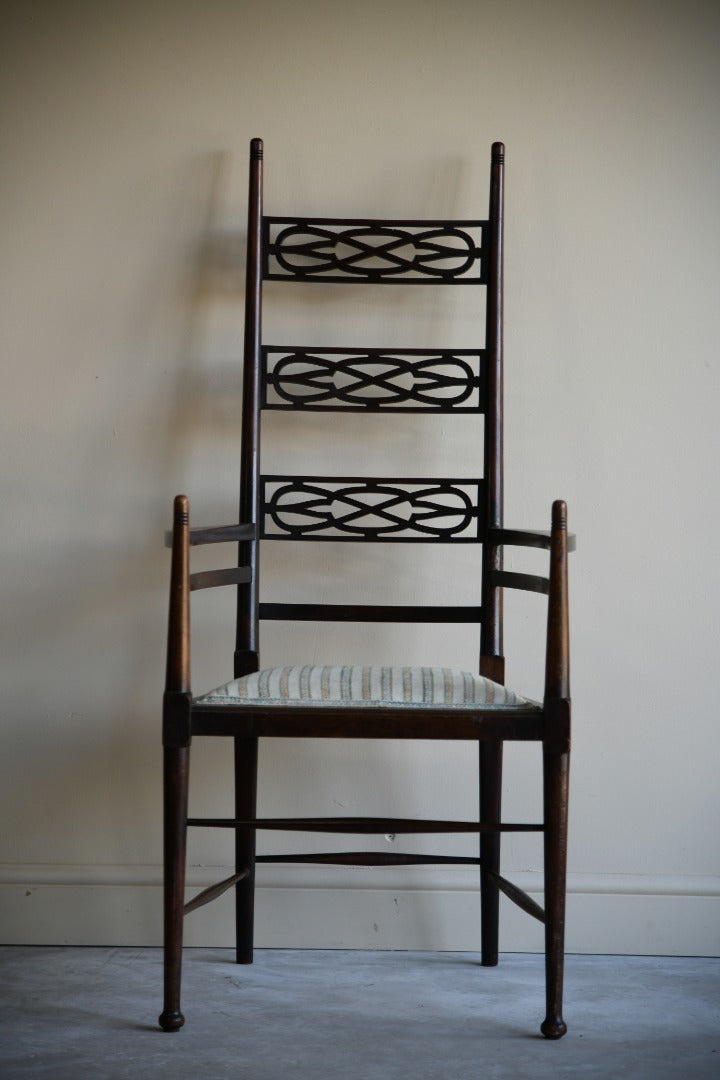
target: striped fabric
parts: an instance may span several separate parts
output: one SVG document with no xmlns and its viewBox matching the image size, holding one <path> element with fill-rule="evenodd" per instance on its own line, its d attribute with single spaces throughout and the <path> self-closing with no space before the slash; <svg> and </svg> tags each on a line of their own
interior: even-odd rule
<svg viewBox="0 0 720 1080">
<path fill-rule="evenodd" d="M 195 700 L 199 705 L 250 705 L 257 702 L 283 704 L 312 702 L 321 705 L 347 704 L 373 706 L 392 705 L 500 708 L 507 707 L 533 707 L 531 703 L 491 680 L 456 669 L 427 667 L 307 666 L 268 668 L 232 681 Z"/>
</svg>

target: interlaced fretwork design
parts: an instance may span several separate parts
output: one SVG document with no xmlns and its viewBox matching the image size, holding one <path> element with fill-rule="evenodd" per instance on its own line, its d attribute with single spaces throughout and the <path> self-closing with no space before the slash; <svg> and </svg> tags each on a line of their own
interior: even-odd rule
<svg viewBox="0 0 720 1080">
<path fill-rule="evenodd" d="M 382 409 L 413 411 L 477 412 L 483 409 L 481 373 L 484 355 L 480 350 L 394 351 L 375 349 L 304 349 L 288 347 L 268 347 L 263 350 L 263 407 L 274 409 L 345 409 L 353 411 L 376 411 Z"/>
<path fill-rule="evenodd" d="M 355 221 L 309 218 L 301 219 L 265 218 L 265 258 L 264 275 L 265 279 L 420 283 L 483 283 L 481 256 L 486 222 L 419 222 Z"/>
<path fill-rule="evenodd" d="M 480 534 L 480 513 L 482 480 L 412 479 L 380 479 L 274 476 L 262 476 L 263 539 L 326 540 L 478 542 Z"/>
</svg>

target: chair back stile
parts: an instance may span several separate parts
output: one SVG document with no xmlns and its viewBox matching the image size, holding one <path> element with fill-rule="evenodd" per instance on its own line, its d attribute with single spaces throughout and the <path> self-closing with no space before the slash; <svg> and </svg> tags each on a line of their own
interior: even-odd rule
<svg viewBox="0 0 720 1080">
<path fill-rule="evenodd" d="M 487 389 L 484 442 L 484 474 L 487 490 L 487 528 L 502 527 L 504 487 L 503 408 L 503 314 L 504 196 L 504 147 L 501 142 L 492 145 L 489 217 L 490 241 L 486 315 Z M 503 590 L 492 584 L 491 575 L 493 570 L 503 570 L 502 546 L 492 543 L 487 537 L 483 547 L 482 580 L 482 611 L 480 673 L 496 682 L 504 683 L 503 629 Z"/>
<path fill-rule="evenodd" d="M 260 422 L 260 371 L 262 312 L 262 276 L 263 257 L 262 232 L 263 210 L 263 142 L 256 138 L 251 141 L 250 160 L 244 349 L 239 521 L 259 527 Z M 257 670 L 259 663 L 259 553 L 257 535 L 251 542 L 240 542 L 238 549 L 238 565 L 250 567 L 250 582 L 238 586 L 236 639 L 234 659 L 234 675 L 239 677 Z"/>
</svg>

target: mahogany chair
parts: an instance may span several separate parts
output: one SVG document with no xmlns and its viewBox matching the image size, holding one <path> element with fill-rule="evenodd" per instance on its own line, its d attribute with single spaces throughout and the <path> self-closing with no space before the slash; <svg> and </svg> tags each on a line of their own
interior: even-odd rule
<svg viewBox="0 0 720 1080">
<path fill-rule="evenodd" d="M 240 524 L 191 530 L 187 497 L 175 498 L 166 685 L 164 704 L 165 999 L 159 1025 L 168 1032 L 181 1028 L 180 988 L 183 916 L 234 886 L 236 898 L 237 963 L 252 963 L 255 864 L 283 861 L 353 864 L 475 863 L 480 867 L 482 965 L 497 965 L 499 891 L 545 925 L 546 1014 L 540 1030 L 549 1039 L 565 1034 L 562 1006 L 570 716 L 567 581 L 568 538 L 565 502 L 554 502 L 549 533 L 509 529 L 503 526 L 502 327 L 504 146 L 493 144 L 488 219 L 467 221 L 401 221 L 264 216 L 262 204 L 263 143 L 251 142 L 242 421 Z M 479 746 L 479 819 L 472 821 L 345 817 L 259 820 L 256 815 L 257 740 L 267 737 L 472 740 Z M 484 428 L 483 476 L 434 479 L 268 475 L 261 473 L 260 418 L 264 409 L 410 412 L 475 413 Z M 264 281 L 298 282 L 481 286 L 487 290 L 484 342 L 471 349 L 305 348 L 262 343 L 261 304 Z M 259 599 L 259 541 L 472 543 L 479 546 L 480 606 L 401 606 L 268 603 Z M 464 623 L 479 627 L 479 674 L 441 668 L 296 666 L 259 670 L 259 622 L 273 620 Z M 256 829 L 360 834 L 467 833 L 479 835 L 479 858 L 351 852 L 256 857 Z M 233 680 L 215 691 L 193 698 L 190 687 L 190 595 L 193 590 L 229 584 L 237 587 L 237 624 Z M 503 589 L 543 592 L 548 598 L 545 689 L 541 703 L 522 698 L 504 686 Z M 208 819 L 188 818 L 188 774 L 191 737 L 231 737 L 234 741 L 235 783 L 234 817 Z M 510 824 L 500 819 L 503 741 L 526 740 L 543 744 L 543 822 Z M 185 903 L 186 827 L 227 827 L 235 836 L 235 874 Z M 500 835 L 511 830 L 544 833 L 545 909 L 500 875 Z M 238 567 L 194 574 L 188 569 L 191 545 L 238 542 Z M 509 544 L 549 550 L 547 577 L 504 571 L 503 548 Z"/>
</svg>

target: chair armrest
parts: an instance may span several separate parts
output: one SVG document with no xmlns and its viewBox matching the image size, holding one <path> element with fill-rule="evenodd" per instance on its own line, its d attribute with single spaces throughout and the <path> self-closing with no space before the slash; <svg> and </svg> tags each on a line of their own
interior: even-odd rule
<svg viewBox="0 0 720 1080">
<path fill-rule="evenodd" d="M 234 541 L 251 541 L 257 538 L 258 530 L 256 525 L 240 523 L 231 525 L 199 528 L 190 530 L 189 541 L 191 546 Z M 164 533 L 165 548 L 172 548 L 173 531 L 169 530 Z"/>
<path fill-rule="evenodd" d="M 173 530 L 165 534 L 165 543 L 172 551 L 167 650 L 166 695 L 171 713 L 174 701 L 186 698 L 190 692 L 190 591 L 228 584 L 243 584 L 251 581 L 251 568 L 243 566 L 226 568 L 192 574 L 189 570 L 189 546 L 234 541 L 247 542 L 257 538 L 257 525 L 246 523 L 195 529 L 189 527 L 189 502 L 186 496 L 180 494 L 173 502 Z"/>
<path fill-rule="evenodd" d="M 567 505 L 559 499 L 552 505 L 552 528 L 551 532 L 507 529 L 495 525 L 487 530 L 486 540 L 498 546 L 505 544 L 548 549 L 550 553 L 549 577 L 512 572 L 490 567 L 486 579 L 491 588 L 510 588 L 543 593 L 548 596 L 544 701 L 546 706 L 554 710 L 551 736 L 546 741 L 548 746 L 564 746 L 566 735 L 563 725 L 569 713 L 569 636 L 568 613 L 568 552 L 575 547 L 574 537 L 567 533 Z M 502 682 L 504 660 L 500 655 L 481 657 L 481 673 Z M 497 665 L 497 674 L 492 664 Z"/>
<path fill-rule="evenodd" d="M 551 550 L 551 532 L 547 531 L 509 529 L 502 527 L 489 527 L 487 537 L 490 542 L 497 544 L 541 548 Z M 576 550 L 576 539 L 575 534 L 567 534 L 567 548 L 568 552 Z"/>
</svg>

